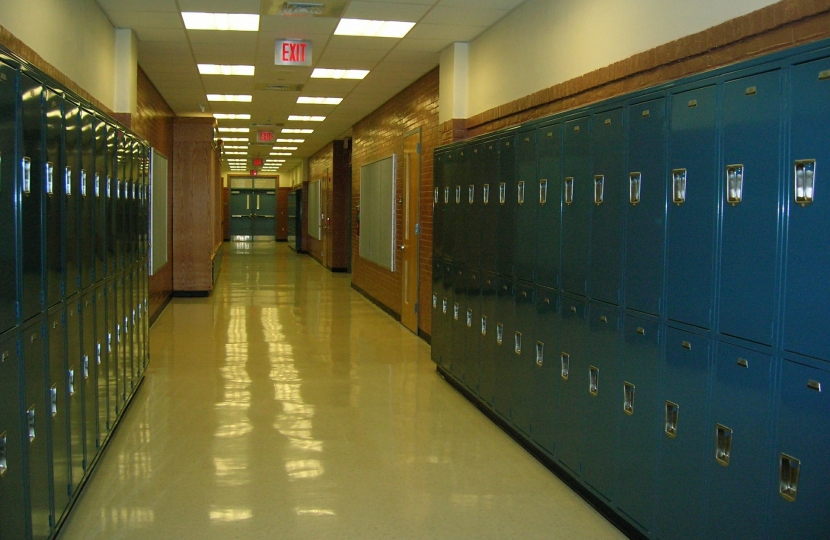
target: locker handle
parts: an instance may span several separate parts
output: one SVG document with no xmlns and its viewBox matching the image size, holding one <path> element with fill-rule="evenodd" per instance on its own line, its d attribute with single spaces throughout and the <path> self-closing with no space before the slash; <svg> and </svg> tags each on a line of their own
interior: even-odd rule
<svg viewBox="0 0 830 540">
<path fill-rule="evenodd" d="M 487 317 L 482 315 L 481 320 L 481 334 L 482 336 L 486 336 L 487 332 Z"/>
<path fill-rule="evenodd" d="M 454 303 L 453 308 L 453 318 L 455 321 L 459 320 L 459 305 L 458 303 Z"/>
<path fill-rule="evenodd" d="M 599 368 L 595 366 L 591 365 L 589 368 L 589 394 L 593 396 L 598 396 L 598 384 Z"/>
<path fill-rule="evenodd" d="M 455 192 L 455 202 L 456 204 L 460 204 L 461 200 L 461 187 L 460 185 L 456 185 Z"/>
<path fill-rule="evenodd" d="M 737 365 L 743 368 L 747 368 L 749 367 L 748 360 L 742 358 L 738 358 L 737 363 Z"/>
<path fill-rule="evenodd" d="M 744 170 L 744 166 L 741 164 L 733 164 L 726 167 L 726 179 L 727 201 L 730 205 L 734 206 L 738 204 L 742 201 L 742 194 Z"/>
<path fill-rule="evenodd" d="M 432 305 L 433 309 L 436 309 L 437 307 L 437 296 L 438 295 L 434 294 L 432 296 Z"/>
<path fill-rule="evenodd" d="M 539 368 L 543 366 L 544 358 L 544 343 L 537 340 L 536 345 L 536 364 Z"/>
<path fill-rule="evenodd" d="M 503 205 L 506 201 L 506 183 L 502 182 L 499 185 L 499 203 Z"/>
<path fill-rule="evenodd" d="M 716 429 L 716 452 L 715 457 L 717 462 L 721 465 L 725 467 L 729 466 L 730 461 L 733 437 L 734 433 L 732 429 L 720 424 L 717 424 Z"/>
<path fill-rule="evenodd" d="M 86 198 L 87 194 L 87 185 L 86 187 L 87 179 L 87 174 L 85 170 L 81 170 L 81 196 Z"/>
<path fill-rule="evenodd" d="M 572 313 L 577 313 L 577 309 L 576 306 L 572 306 L 571 305 L 570 310 Z"/>
<path fill-rule="evenodd" d="M 24 194 L 28 195 L 31 191 L 31 159 L 28 157 L 22 157 L 22 171 L 23 175 L 22 182 L 22 190 Z"/>
<path fill-rule="evenodd" d="M 691 350 L 692 348 L 690 342 L 686 341 L 682 341 L 681 345 L 684 349 Z"/>
<path fill-rule="evenodd" d="M 496 341 L 498 345 L 502 345 L 503 341 L 503 324 L 501 323 L 497 323 L 497 327 L 496 328 L 497 332 L 496 337 Z"/>
<path fill-rule="evenodd" d="M 573 203 L 574 185 L 574 177 L 566 177 L 564 183 L 564 197 L 566 205 L 570 205 Z"/>
<path fill-rule="evenodd" d="M 0 433 L 0 477 L 4 476 L 7 471 L 8 467 L 7 456 L 7 432 L 4 431 L 3 433 Z"/>
<path fill-rule="evenodd" d="M 625 414 L 629 415 L 633 415 L 634 411 L 635 385 L 628 382 L 624 382 L 624 395 L 623 410 Z"/>
<path fill-rule="evenodd" d="M 100 195 L 100 178 L 99 173 L 96 172 L 94 175 L 94 193 L 96 198 L 101 196 Z"/>
<path fill-rule="evenodd" d="M 605 179 L 604 175 L 594 175 L 594 201 L 595 205 L 602 205 L 604 201 L 604 184 Z"/>
<path fill-rule="evenodd" d="M 468 187 L 468 203 L 472 205 L 473 203 L 474 205 L 475 197 L 475 188 L 474 184 L 470 184 Z"/>
<path fill-rule="evenodd" d="M 795 502 L 797 497 L 799 479 L 801 462 L 797 459 L 782 452 L 780 456 L 779 479 L 779 493 L 787 502 Z"/>
<path fill-rule="evenodd" d="M 88 380 L 89 376 L 89 357 L 88 355 L 84 355 L 82 362 L 82 375 L 84 380 Z"/>
<path fill-rule="evenodd" d="M 261 197 L 258 193 L 257 195 L 257 204 L 256 209 L 259 210 L 260 208 L 260 197 Z"/>
<path fill-rule="evenodd" d="M 490 184 L 484 184 L 483 187 L 483 204 L 487 205 L 488 203 L 489 205 Z"/>
<path fill-rule="evenodd" d="M 448 186 L 444 188 L 444 205 L 449 204 L 449 188 Z"/>
<path fill-rule="evenodd" d="M 107 176 L 105 190 L 106 188 L 106 197 L 109 198 L 111 197 L 111 184 L 112 180 L 110 176 Z"/>
<path fill-rule="evenodd" d="M 637 327 L 637 329 L 636 330 L 639 335 L 645 335 L 645 331 L 643 327 Z"/>
<path fill-rule="evenodd" d="M 446 297 L 442 299 L 442 313 L 445 314 L 447 313 L 448 302 Z"/>
<path fill-rule="evenodd" d="M 540 205 L 545 205 L 547 197 L 547 185 L 548 183 L 546 179 L 540 179 L 539 198 Z"/>
<path fill-rule="evenodd" d="M 629 201 L 631 205 L 635 206 L 641 202 L 641 186 L 642 174 L 639 172 L 633 172 L 629 174 Z"/>
<path fill-rule="evenodd" d="M 686 198 L 687 174 L 687 169 L 674 169 L 672 172 L 672 187 L 673 185 L 672 195 L 674 204 L 681 205 L 685 202 Z"/>
<path fill-rule="evenodd" d="M 72 398 L 75 394 L 75 372 L 73 368 L 68 371 L 68 395 Z"/>
<path fill-rule="evenodd" d="M 818 73 L 818 80 L 825 80 L 830 79 L 830 70 L 824 70 Z"/>
<path fill-rule="evenodd" d="M 64 178 L 65 184 L 65 192 L 68 197 L 72 196 L 71 172 L 72 174 L 71 167 L 66 166 L 65 169 L 65 174 Z"/>
<path fill-rule="evenodd" d="M 51 416 L 54 417 L 58 414 L 57 401 L 57 388 L 54 384 L 49 391 L 50 398 Z"/>
<path fill-rule="evenodd" d="M 35 412 L 35 407 L 31 406 L 27 411 L 27 418 L 28 434 L 29 442 L 31 443 L 36 439 L 35 422 L 36 417 Z"/>
<path fill-rule="evenodd" d="M 102 357 L 102 347 L 100 343 L 96 343 L 96 363 L 97 365 L 101 365 Z"/>
<path fill-rule="evenodd" d="M 472 328 L 473 314 L 473 310 L 470 308 L 468 308 L 466 314 L 466 324 L 468 328 Z"/>
<path fill-rule="evenodd" d="M 240 218 L 244 217 L 243 215 L 239 214 L 235 214 L 230 216 L 233 218 Z"/>
<path fill-rule="evenodd" d="M 440 188 L 436 187 L 434 189 L 434 196 L 433 201 L 434 205 L 437 205 L 438 203 L 439 193 L 439 189 Z"/>
<path fill-rule="evenodd" d="M 525 181 L 519 181 L 517 188 L 517 204 L 523 205 L 525 201 Z"/>
<path fill-rule="evenodd" d="M 669 438 L 675 438 L 677 434 L 679 415 L 679 405 L 670 401 L 666 401 L 665 404 L 664 431 Z"/>
<path fill-rule="evenodd" d="M 794 192 L 795 202 L 801 206 L 804 207 L 812 203 L 814 199 L 814 188 L 815 178 L 816 160 L 811 159 L 805 160 L 797 160 L 794 164 L 795 171 L 794 176 Z"/>
<path fill-rule="evenodd" d="M 599 320 L 600 320 L 600 322 L 608 324 L 608 320 L 606 316 L 602 315 Z"/>
<path fill-rule="evenodd" d="M 565 352 L 561 352 L 561 369 L 560 373 L 563 380 L 567 381 L 569 376 L 569 372 L 570 358 L 569 354 Z"/>
<path fill-rule="evenodd" d="M 46 175 L 46 182 L 45 187 L 47 195 L 54 195 L 54 167 L 51 162 L 47 162 L 45 171 Z"/>
<path fill-rule="evenodd" d="M 107 334 L 107 352 L 110 353 L 112 352 L 112 334 L 111 332 Z"/>
<path fill-rule="evenodd" d="M 522 347 L 522 333 L 518 331 L 515 332 L 514 341 L 514 351 L 516 355 L 521 355 Z"/>
<path fill-rule="evenodd" d="M 250 210 L 250 194 L 249 194 L 247 195 L 246 196 L 246 210 Z"/>
<path fill-rule="evenodd" d="M 807 388 L 814 391 L 819 392 L 823 391 L 822 390 L 821 383 L 818 381 L 813 380 L 809 380 L 807 384 Z"/>
</svg>

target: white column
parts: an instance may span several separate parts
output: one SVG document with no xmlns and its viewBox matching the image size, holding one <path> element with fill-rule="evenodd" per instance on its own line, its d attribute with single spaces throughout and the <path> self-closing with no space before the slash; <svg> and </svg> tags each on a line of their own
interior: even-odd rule
<svg viewBox="0 0 830 540">
<path fill-rule="evenodd" d="M 137 110 L 137 92 L 138 50 L 136 37 L 132 29 L 115 29 L 116 40 L 115 63 L 115 81 L 114 112 L 135 114 Z"/>
<path fill-rule="evenodd" d="M 439 90 L 439 124 L 454 119 L 467 119 L 468 89 L 468 58 L 469 44 L 465 42 L 455 42 L 441 52 L 440 59 Z"/>
</svg>

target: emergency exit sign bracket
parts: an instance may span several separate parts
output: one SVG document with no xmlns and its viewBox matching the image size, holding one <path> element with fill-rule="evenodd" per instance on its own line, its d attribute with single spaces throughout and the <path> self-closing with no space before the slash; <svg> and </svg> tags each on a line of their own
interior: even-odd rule
<svg viewBox="0 0 830 540">
<path fill-rule="evenodd" d="M 292 66 L 312 66 L 312 42 L 304 40 L 278 39 L 275 46 L 275 65 Z"/>
</svg>

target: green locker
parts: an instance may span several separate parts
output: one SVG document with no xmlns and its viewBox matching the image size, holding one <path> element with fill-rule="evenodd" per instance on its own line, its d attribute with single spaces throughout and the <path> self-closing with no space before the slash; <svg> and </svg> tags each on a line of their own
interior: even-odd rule
<svg viewBox="0 0 830 540">
<path fill-rule="evenodd" d="M 497 272 L 497 238 L 498 216 L 499 154 L 498 139 L 489 139 L 482 142 L 482 151 L 481 176 L 482 180 L 481 199 L 481 267 L 484 272 Z"/>
<path fill-rule="evenodd" d="M 537 155 L 538 183 L 526 188 L 535 190 L 538 186 L 537 233 L 535 275 L 537 284 L 550 288 L 560 288 L 560 267 L 561 227 L 562 209 L 561 205 L 562 185 L 562 123 L 557 123 L 539 128 L 537 132 Z"/>
<path fill-rule="evenodd" d="M 45 247 L 44 260 L 46 266 L 45 307 L 50 308 L 60 302 L 65 293 L 65 283 L 66 275 L 63 258 L 62 240 L 65 234 L 64 225 L 63 205 L 65 185 L 62 180 L 64 168 L 64 101 L 62 96 L 48 88 L 44 90 L 44 136 L 45 160 L 43 172 L 45 193 L 43 212 L 43 243 Z"/>
<path fill-rule="evenodd" d="M 59 519 L 68 505 L 71 489 L 71 465 L 70 460 L 68 374 L 66 351 L 66 319 L 65 306 L 61 303 L 50 310 L 47 315 L 48 345 L 48 392 L 51 409 L 50 414 L 51 446 L 50 444 L 53 511 L 55 520 Z"/>
<path fill-rule="evenodd" d="M 519 131 L 516 135 L 516 176 L 515 199 L 515 275 L 517 279 L 532 282 L 536 279 L 535 273 L 537 238 L 539 228 L 537 224 L 537 215 L 539 203 L 539 194 L 537 178 L 537 146 L 536 129 L 530 129 Z"/>
<path fill-rule="evenodd" d="M 21 413 L 21 391 L 22 376 L 19 349 L 18 331 L 15 329 L 0 335 L 0 413 L 0 539 L 23 539 L 27 537 L 26 531 L 27 523 L 25 488 L 24 450 L 27 443 L 24 437 L 23 420 Z"/>
<path fill-rule="evenodd" d="M 450 371 L 458 380 L 463 381 L 467 362 L 465 351 L 464 316 L 463 311 L 466 304 L 467 271 L 465 266 L 454 262 L 453 292 L 449 312 L 449 329 L 451 344 L 451 354 L 449 360 L 445 359 L 444 367 Z"/>
<path fill-rule="evenodd" d="M 81 316 L 81 377 L 84 418 L 84 471 L 86 471 L 97 453 L 99 445 L 98 432 L 98 366 L 96 360 L 95 321 L 95 290 L 91 289 L 84 292 L 80 300 Z"/>
<path fill-rule="evenodd" d="M 109 406 L 110 429 L 122 409 L 124 394 L 124 377 L 121 363 L 120 336 L 121 328 L 119 307 L 118 288 L 117 282 L 120 276 L 116 274 L 109 277 L 106 283 L 106 301 L 107 309 L 106 313 L 107 339 L 107 353 L 109 361 L 108 368 Z"/>
<path fill-rule="evenodd" d="M 94 274 L 96 282 L 100 282 L 105 279 L 109 270 L 107 266 L 107 255 L 108 245 L 107 241 L 109 225 L 107 217 L 108 206 L 107 187 L 108 183 L 107 178 L 109 173 L 107 164 L 108 154 L 107 144 L 108 134 L 108 125 L 100 116 L 96 116 L 95 121 L 94 155 L 95 165 L 93 180 L 93 193 L 95 201 L 94 215 L 95 233 L 94 251 L 95 261 Z"/>
<path fill-rule="evenodd" d="M 497 273 L 503 276 L 513 276 L 515 269 L 515 220 L 517 189 L 516 174 L 516 161 L 515 138 L 513 133 L 499 138 L 499 170 L 498 185 L 495 194 L 491 193 L 497 203 L 495 236 L 496 242 L 496 257 Z"/>
<path fill-rule="evenodd" d="M 536 289 L 532 283 L 521 281 L 514 285 L 514 318 L 513 333 L 507 336 L 512 346 L 513 354 L 511 361 L 514 366 L 512 373 L 512 379 L 507 383 L 511 385 L 510 394 L 510 420 L 519 430 L 527 435 L 532 434 L 533 394 L 536 371 L 535 344 L 538 333 L 535 317 L 536 308 L 535 301 Z"/>
<path fill-rule="evenodd" d="M 434 170 L 433 185 L 433 259 L 442 259 L 444 256 L 443 242 L 444 232 L 444 162 L 446 158 L 446 151 L 439 148 L 434 151 L 433 172 Z"/>
<path fill-rule="evenodd" d="M 456 226 L 458 218 L 458 208 L 460 205 L 460 185 L 457 185 L 457 178 L 455 174 L 456 169 L 457 149 L 453 149 L 447 151 L 444 157 L 443 176 L 443 193 L 442 210 L 443 232 L 443 257 L 448 260 L 454 261 L 457 255 L 455 241 L 457 235 Z"/>
<path fill-rule="evenodd" d="M 21 187 L 21 211 L 22 297 L 22 320 L 26 321 L 41 313 L 45 299 L 43 292 L 44 280 L 42 232 L 43 228 L 42 210 L 45 188 L 43 177 L 44 163 L 42 145 L 42 109 L 43 88 L 41 84 L 26 73 L 20 73 L 19 88 L 22 101 L 22 152 L 20 177 Z"/>
<path fill-rule="evenodd" d="M 464 195 L 466 199 L 465 209 L 466 213 L 465 237 L 464 244 L 466 252 L 466 259 L 468 267 L 472 269 L 481 269 L 482 237 L 482 211 L 483 207 L 482 194 L 482 180 L 483 150 L 481 142 L 466 147 L 466 183 Z"/>
<path fill-rule="evenodd" d="M 442 308 L 443 290 L 443 260 L 433 255 L 432 264 L 432 290 L 431 311 L 432 330 L 430 343 L 431 347 L 431 359 L 437 365 L 441 365 L 441 356 L 443 352 L 444 342 L 445 338 L 443 330 Z"/>
<path fill-rule="evenodd" d="M 61 171 L 60 177 L 63 183 L 64 208 L 63 213 L 63 231 L 64 235 L 63 248 L 63 265 L 65 269 L 65 294 L 67 298 L 77 293 L 80 288 L 80 248 L 79 244 L 80 208 L 79 199 L 81 195 L 80 178 L 81 151 L 80 122 L 80 105 L 67 99 L 65 115 L 65 166 Z"/>
<path fill-rule="evenodd" d="M 469 147 L 466 145 L 459 148 L 454 154 L 454 161 L 452 181 L 453 189 L 453 201 L 452 210 L 454 217 L 452 233 L 454 237 L 452 244 L 454 249 L 453 259 L 456 263 L 467 264 L 468 248 L 466 241 L 468 222 L 470 208 L 468 191 L 469 179 L 468 171 Z"/>
<path fill-rule="evenodd" d="M 480 356 L 479 396 L 484 403 L 492 407 L 494 397 L 496 377 L 496 363 L 497 345 L 496 341 L 497 303 L 498 288 L 497 283 L 497 274 L 490 272 L 483 272 L 481 292 L 480 342 L 479 346 Z"/>
<path fill-rule="evenodd" d="M 80 180 L 79 207 L 80 218 L 78 234 L 80 254 L 81 289 L 85 289 L 95 283 L 95 243 L 96 235 L 95 212 L 96 208 L 95 189 L 95 118 L 93 113 L 82 106 L 79 113 L 80 121 L 80 157 L 79 170 Z"/>
<path fill-rule="evenodd" d="M 466 275 L 466 286 L 462 329 L 464 334 L 464 355 L 465 359 L 463 381 L 473 394 L 477 395 L 479 391 L 481 364 L 480 346 L 481 336 L 480 327 L 482 275 L 480 270 L 468 268 Z"/>
<path fill-rule="evenodd" d="M 85 442 L 84 419 L 84 391 L 83 368 L 81 350 L 81 300 L 79 295 L 67 300 L 66 311 L 66 360 L 68 369 L 67 374 L 67 388 L 69 419 L 69 439 L 71 474 L 70 494 L 74 494 L 77 489 L 84 474 L 84 446 Z"/>
<path fill-rule="evenodd" d="M 581 465 L 584 442 L 583 426 L 588 394 L 587 387 L 590 361 L 588 355 L 588 307 L 584 300 L 575 296 L 563 295 L 562 299 L 561 332 L 560 336 L 561 350 L 559 358 L 554 360 L 558 368 L 559 377 L 554 391 L 558 397 L 557 434 L 557 444 L 556 457 L 577 477 L 581 476 Z"/>
<path fill-rule="evenodd" d="M 452 325 L 454 293 L 455 266 L 450 261 L 444 261 L 442 271 L 442 298 L 439 299 L 441 310 L 439 320 L 443 337 L 442 350 L 440 359 L 442 367 L 449 370 L 452 362 L 452 356 L 454 352 L 452 348 Z"/>
<path fill-rule="evenodd" d="M 95 361 L 97 374 L 98 432 L 97 439 L 99 448 L 104 441 L 111 427 L 110 406 L 110 393 L 115 393 L 115 388 L 110 389 L 110 358 L 109 351 L 111 347 L 112 337 L 107 324 L 107 282 L 102 282 L 95 286 L 94 319 L 95 330 L 94 334 L 95 344 Z"/>
<path fill-rule="evenodd" d="M 0 238 L 3 238 L 3 246 L 0 250 L 0 333 L 10 329 L 17 324 L 18 286 L 17 268 L 18 264 L 18 253 L 16 243 L 16 224 L 19 210 L 16 202 L 17 184 L 17 151 L 18 139 L 17 135 L 18 121 L 16 91 L 17 73 L 15 69 L 0 61 L 0 116 L 3 120 L 0 124 Z"/>
<path fill-rule="evenodd" d="M 577 295 L 586 295 L 589 272 L 590 237 L 591 223 L 591 208 L 593 201 L 594 180 L 591 176 L 592 168 L 590 150 L 590 119 L 586 117 L 565 121 L 564 132 L 564 152 L 562 206 L 562 290 Z"/>
<path fill-rule="evenodd" d="M 560 376 L 559 356 L 560 346 L 560 300 L 556 290 L 537 286 L 536 295 L 536 340 L 528 343 L 532 348 L 532 356 L 535 366 L 534 384 L 532 394 L 532 430 L 533 440 L 553 456 L 556 450 L 558 407 L 557 380 Z"/>
<path fill-rule="evenodd" d="M 503 418 L 510 419 L 511 395 L 512 386 L 516 378 L 516 369 L 514 341 L 515 326 L 514 313 L 514 284 L 511 277 L 503 276 L 497 276 L 496 285 L 497 290 L 496 301 L 495 339 L 496 343 L 494 359 L 495 369 L 495 379 L 493 405 L 495 409 Z"/>
</svg>

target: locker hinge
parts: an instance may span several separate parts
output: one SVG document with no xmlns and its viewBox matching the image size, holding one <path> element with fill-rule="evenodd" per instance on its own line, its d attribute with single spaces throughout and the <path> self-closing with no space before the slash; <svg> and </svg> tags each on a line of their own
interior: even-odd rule
<svg viewBox="0 0 830 540">
<path fill-rule="evenodd" d="M 416 153 L 419 154 L 421 153 L 421 143 L 417 143 L 416 148 Z"/>
<path fill-rule="evenodd" d="M 420 223 L 416 223 L 415 226 L 415 233 L 416 235 L 420 234 Z"/>
</svg>

